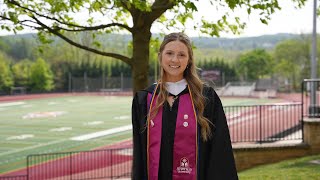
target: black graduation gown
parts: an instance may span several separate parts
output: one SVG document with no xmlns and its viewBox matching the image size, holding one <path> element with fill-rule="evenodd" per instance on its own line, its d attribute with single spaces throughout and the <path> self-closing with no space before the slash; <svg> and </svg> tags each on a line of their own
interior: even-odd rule
<svg viewBox="0 0 320 180">
<path fill-rule="evenodd" d="M 234 160 L 228 128 L 224 111 L 220 99 L 213 88 L 205 86 L 203 93 L 206 98 L 206 102 L 205 106 L 204 115 L 207 118 L 213 123 L 212 130 L 213 134 L 212 138 L 205 142 L 201 138 L 199 145 L 199 167 L 198 180 L 233 180 L 238 178 Z M 156 85 L 153 85 L 145 90 L 139 91 L 135 94 L 132 104 L 133 143 L 133 155 L 132 176 L 132 180 L 147 180 L 147 129 L 145 128 L 147 116 L 147 95 L 149 91 L 151 94 Z M 162 133 L 162 138 L 160 154 L 159 180 L 165 179 L 166 180 L 171 180 L 172 168 L 172 154 L 173 149 L 170 144 L 173 143 L 175 124 L 175 120 L 173 124 L 165 120 L 165 118 L 169 118 L 176 117 L 179 97 L 169 111 L 169 105 L 166 103 L 163 109 L 163 126 L 165 127 L 162 132 L 167 131 L 170 133 Z M 188 89 L 185 89 L 182 93 L 178 94 L 188 93 Z M 173 138 L 171 135 L 173 131 Z M 167 165 L 171 162 L 170 166 Z"/>
</svg>

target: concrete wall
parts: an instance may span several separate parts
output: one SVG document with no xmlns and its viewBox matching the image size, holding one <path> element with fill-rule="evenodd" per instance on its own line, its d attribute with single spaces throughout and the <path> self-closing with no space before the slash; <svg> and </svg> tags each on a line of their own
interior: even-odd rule
<svg viewBox="0 0 320 180">
<path fill-rule="evenodd" d="M 304 142 L 300 143 L 283 143 L 257 144 L 248 144 L 240 145 L 234 144 L 233 147 L 234 154 L 238 171 L 250 168 L 259 165 L 273 163 L 288 159 L 306 156 L 307 155 L 320 154 L 320 118 L 314 119 L 305 118 L 304 123 L 303 130 Z"/>
</svg>

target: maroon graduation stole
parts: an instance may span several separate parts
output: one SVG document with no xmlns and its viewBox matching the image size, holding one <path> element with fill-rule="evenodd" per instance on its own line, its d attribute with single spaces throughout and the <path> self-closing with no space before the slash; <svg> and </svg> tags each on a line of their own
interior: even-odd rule
<svg viewBox="0 0 320 180">
<path fill-rule="evenodd" d="M 179 105 L 176 124 L 173 152 L 173 180 L 197 180 L 197 154 L 198 150 L 197 143 L 197 120 L 194 105 L 192 99 L 192 94 L 188 85 L 189 90 L 188 94 L 181 95 L 179 101 Z M 158 180 L 159 165 L 160 155 L 161 137 L 162 133 L 162 115 L 163 109 L 161 106 L 158 111 L 158 112 L 154 118 L 150 120 L 151 109 L 155 107 L 157 95 L 148 93 L 148 104 L 150 104 L 148 117 L 147 122 L 148 127 L 147 144 L 147 162 L 148 180 Z M 157 85 L 154 92 L 156 92 L 158 85 Z"/>
</svg>

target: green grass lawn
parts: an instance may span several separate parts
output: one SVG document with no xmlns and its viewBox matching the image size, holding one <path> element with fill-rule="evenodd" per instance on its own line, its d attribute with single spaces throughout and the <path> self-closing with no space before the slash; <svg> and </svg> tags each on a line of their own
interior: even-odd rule
<svg viewBox="0 0 320 180">
<path fill-rule="evenodd" d="M 6 103 L 0 103 L 0 134 L 0 173 L 1 173 L 26 166 L 26 156 L 30 154 L 36 154 L 85 150 L 88 150 L 103 146 L 127 139 L 131 138 L 131 131 L 127 131 L 106 136 L 99 137 L 83 141 L 77 141 L 71 140 L 71 138 L 87 134 L 93 133 L 131 124 L 131 97 L 115 97 L 93 96 L 67 96 L 65 97 L 60 97 L 18 101 L 24 103 L 6 106 Z M 46 117 L 31 118 L 30 113 L 44 113 L 47 112 L 62 112 L 55 117 L 50 116 Z"/>
<path fill-rule="evenodd" d="M 248 170 L 243 171 L 239 173 L 239 179 L 242 180 L 320 180 L 320 164 L 312 163 L 311 161 L 316 161 L 320 163 L 320 153 L 319 155 L 311 156 L 290 160 L 283 161 L 278 163 L 256 167 Z"/>
<path fill-rule="evenodd" d="M 20 100 L 14 104 L 0 102 L 0 173 L 2 173 L 26 166 L 26 156 L 30 154 L 35 154 L 88 150 L 103 146 L 127 139 L 131 138 L 131 130 L 107 136 L 103 136 L 83 141 L 75 141 L 70 138 L 93 133 L 131 124 L 131 105 L 132 97 L 98 96 L 71 96 L 67 96 L 50 98 L 27 100 Z M 227 98 L 222 100 L 224 106 L 229 105 L 238 105 L 259 104 L 277 102 L 280 100 L 268 99 L 261 99 Z M 30 113 L 46 113 L 50 112 L 59 112 L 58 116 L 32 118 Z"/>
</svg>

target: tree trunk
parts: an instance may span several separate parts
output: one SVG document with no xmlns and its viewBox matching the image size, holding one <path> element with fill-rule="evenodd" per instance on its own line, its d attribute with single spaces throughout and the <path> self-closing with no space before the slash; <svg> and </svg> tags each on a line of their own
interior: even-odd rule
<svg viewBox="0 0 320 180">
<path fill-rule="evenodd" d="M 151 36 L 150 27 L 146 26 L 143 27 L 138 29 L 132 33 L 133 39 L 133 46 L 132 65 L 131 67 L 132 71 L 133 91 L 134 93 L 147 87 L 148 86 L 148 82 L 149 60 L 149 45 Z"/>
</svg>

